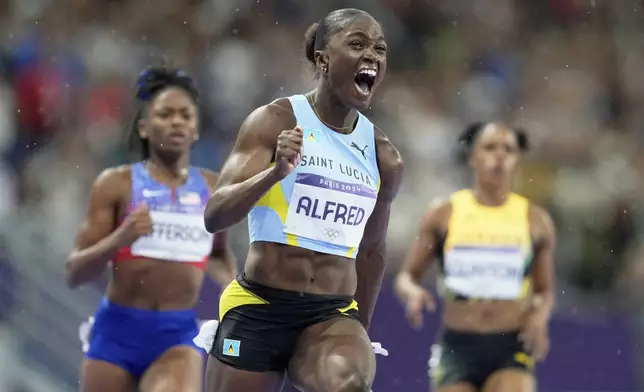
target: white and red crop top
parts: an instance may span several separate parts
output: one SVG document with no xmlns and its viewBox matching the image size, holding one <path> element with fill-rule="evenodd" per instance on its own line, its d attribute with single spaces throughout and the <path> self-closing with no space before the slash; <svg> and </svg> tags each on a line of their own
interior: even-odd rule
<svg viewBox="0 0 644 392">
<path fill-rule="evenodd" d="M 205 229 L 203 215 L 210 193 L 209 187 L 200 170 L 194 167 L 190 167 L 186 182 L 182 186 L 173 189 L 154 180 L 143 163 L 139 162 L 132 165 L 131 173 L 132 179 L 131 200 L 128 213 L 145 201 L 148 205 L 153 225 L 153 232 L 149 235 L 140 238 L 129 247 L 121 248 L 112 262 L 120 262 L 136 258 L 149 258 L 175 262 L 191 263 L 204 269 L 212 250 L 213 235 Z"/>
</svg>

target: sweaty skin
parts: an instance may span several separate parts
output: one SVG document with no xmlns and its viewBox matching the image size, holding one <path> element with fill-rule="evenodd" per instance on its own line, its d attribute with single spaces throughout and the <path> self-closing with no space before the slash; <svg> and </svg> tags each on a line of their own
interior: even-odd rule
<svg viewBox="0 0 644 392">
<path fill-rule="evenodd" d="M 355 263 L 344 257 L 318 253 L 308 250 L 275 243 L 257 242 L 251 244 L 245 265 L 245 271 L 249 278 L 267 286 L 310 293 L 354 295 L 359 304 L 361 322 L 368 329 L 385 268 L 385 238 L 389 219 L 391 203 L 397 194 L 403 174 L 403 162 L 399 153 L 382 131 L 374 128 L 375 144 L 381 181 L 376 207 L 367 223 Z M 206 227 L 214 233 L 242 220 L 254 205 L 270 188 L 285 176 L 278 171 L 280 162 L 270 167 L 277 148 L 278 136 L 285 130 L 292 130 L 297 126 L 289 100 L 283 98 L 254 110 L 241 126 L 235 146 L 223 168 L 217 187 L 209 202 L 205 214 Z M 369 108 L 371 96 L 365 97 L 356 93 L 355 75 L 362 66 L 376 67 L 378 71 L 371 91 L 380 84 L 386 72 L 386 45 L 380 25 L 369 15 L 365 13 L 354 18 L 351 23 L 331 37 L 326 49 L 315 53 L 315 63 L 319 70 L 326 70 L 325 75 L 320 77 L 318 88 L 306 96 L 319 118 L 325 119 L 327 125 L 349 130 L 357 117 L 357 111 Z"/>
<path fill-rule="evenodd" d="M 125 165 L 106 170 L 97 177 L 90 193 L 89 209 L 77 235 L 74 248 L 70 254 L 66 265 L 68 285 L 73 288 L 99 277 L 121 248 L 129 246 L 142 236 L 152 233 L 153 223 L 146 203 L 131 207 L 132 166 Z M 148 172 L 157 182 L 176 189 L 187 181 L 190 148 L 198 138 L 198 112 L 196 102 L 198 94 L 184 74 L 183 80 L 177 79 L 177 73 L 156 69 L 143 72 L 143 89 L 151 76 L 155 81 L 154 93 L 146 99 L 132 131 L 133 136 L 141 141 L 143 157 Z M 112 304 L 142 310 L 191 310 L 195 305 L 205 273 L 199 268 L 181 263 L 137 257 L 112 264 L 112 277 L 106 295 Z M 142 392 L 176 391 L 197 392 L 202 391 L 202 357 L 194 348 L 186 345 L 171 346 L 148 364 L 141 378 L 137 379 L 127 369 L 109 361 L 86 357 L 83 361 L 79 389 L 84 392 L 117 392 L 138 390 Z M 223 286 L 235 277 L 235 261 L 227 246 L 226 233 L 215 237 L 207 268 L 208 273 Z M 201 171 L 211 190 L 217 180 L 216 172 Z M 137 90 L 137 97 L 141 100 L 141 93 Z M 149 333 L 164 332 L 153 330 Z"/>
<path fill-rule="evenodd" d="M 68 285 L 73 288 L 97 278 L 102 274 L 109 260 L 113 259 L 120 248 L 131 245 L 138 237 L 148 234 L 153 228 L 150 216 L 145 205 L 131 206 L 132 172 L 130 164 L 104 170 L 96 179 L 90 192 L 89 209 L 76 237 L 75 246 L 66 263 Z M 148 103 L 138 124 L 138 134 L 147 140 L 149 158 L 146 163 L 147 170 L 156 181 L 176 189 L 186 181 L 191 146 L 198 138 L 198 112 L 193 98 L 184 90 L 175 86 L 170 86 L 163 89 Z M 162 310 L 192 308 L 196 302 L 204 275 L 203 270 L 188 267 L 182 263 L 137 258 L 112 264 L 112 277 L 107 294 L 109 300 L 118 304 L 137 308 Z M 220 285 L 226 285 L 234 278 L 236 269 L 235 260 L 227 245 L 227 234 L 222 232 L 215 237 L 207 271 Z M 201 173 L 211 190 L 218 179 L 219 174 L 203 169 Z M 130 215 L 126 216 L 131 207 Z"/>
<path fill-rule="evenodd" d="M 288 366 L 289 379 L 301 390 L 322 392 L 355 391 L 368 392 L 375 376 L 375 356 L 367 333 L 385 269 L 385 239 L 392 201 L 398 192 L 403 172 L 403 164 L 400 155 L 382 131 L 375 128 L 374 139 L 381 182 L 375 208 L 367 222 L 356 260 L 276 243 L 255 241 L 250 246 L 244 270 L 249 279 L 269 287 L 308 293 L 353 296 L 358 303 L 360 323 L 351 317 L 338 317 L 307 327 L 299 336 Z M 253 111 L 241 126 L 236 144 L 221 172 L 221 177 L 205 211 L 205 227 L 212 232 L 223 230 L 245 218 L 249 211 L 270 188 L 294 170 L 301 157 L 302 139 L 289 99 L 282 98 Z M 324 44 L 312 53 L 309 49 L 314 38 L 307 43 L 307 57 L 316 67 L 319 77 L 317 88 L 306 97 L 318 118 L 332 131 L 349 134 L 355 125 L 359 110 L 368 109 L 373 91 L 385 75 L 386 64 L 386 47 L 380 26 L 370 15 L 356 10 L 337 10 L 334 17 L 346 19 L 338 29 L 333 29 L 329 37 L 318 37 Z M 285 372 L 252 372 L 228 366 L 211 356 L 208 362 L 206 386 L 210 392 L 230 392 L 241 390 L 256 392 L 281 391 Z M 364 66 L 379 70 L 368 94 L 360 90 L 355 77 Z M 313 26 L 311 31 L 322 31 Z"/>
<path fill-rule="evenodd" d="M 533 301 L 528 299 L 523 301 L 446 301 L 443 316 L 445 326 L 454 330 L 480 332 L 499 332 L 520 329 L 528 310 L 531 308 Z M 442 200 L 434 203 L 425 214 L 415 241 L 413 242 L 403 270 L 398 277 L 397 287 L 411 283 L 419 288 L 423 276 L 433 261 L 440 243 L 439 239 L 446 235 L 452 207 L 450 201 Z M 548 317 L 552 305 L 551 294 L 551 279 L 555 238 L 552 222 L 547 212 L 536 205 L 531 205 L 529 209 L 530 229 L 538 251 L 535 255 L 533 275 L 534 292 L 544 303 L 539 307 L 544 317 Z M 420 311 L 425 304 L 419 303 L 414 305 L 413 315 Z M 400 296 L 407 298 L 406 290 L 398 290 Z"/>
<path fill-rule="evenodd" d="M 402 161 L 398 152 L 382 132 L 376 128 L 375 138 L 381 181 L 381 185 L 375 208 L 366 225 L 356 261 L 340 256 L 318 253 L 310 250 L 271 242 L 254 242 L 250 246 L 244 269 L 249 279 L 270 287 L 317 294 L 334 294 L 354 296 L 359 305 L 359 315 L 362 326 L 351 319 L 336 319 L 309 327 L 300 337 L 300 341 L 291 360 L 289 375 L 294 384 L 306 390 L 317 390 L 323 379 L 311 376 L 323 372 L 330 375 L 328 390 L 343 382 L 339 375 L 356 371 L 361 384 L 374 379 L 375 359 L 367 332 L 376 302 L 385 268 L 385 239 L 392 202 L 399 188 L 403 170 Z M 295 129 L 295 119 L 288 99 L 279 99 L 252 112 L 241 128 L 237 142 L 223 169 L 216 189 L 211 198 L 205 215 L 206 226 L 213 230 L 220 230 L 242 219 L 253 205 L 281 178 L 270 165 L 277 146 L 276 140 L 283 129 Z M 241 387 L 251 391 L 273 391 L 281 389 L 283 375 L 275 373 L 252 373 L 227 367 L 212 358 L 208 360 L 207 383 L 213 392 L 231 391 Z M 337 341 L 343 341 L 345 349 L 340 350 Z M 333 357 L 341 362 L 329 364 Z"/>
<path fill-rule="evenodd" d="M 526 299 L 512 301 L 492 300 L 445 300 L 442 319 L 445 328 L 454 331 L 486 334 L 513 331 L 520 331 L 519 340 L 532 363 L 543 360 L 549 351 L 548 322 L 554 306 L 554 255 L 556 243 L 556 233 L 551 217 L 543 208 L 530 203 L 528 210 L 528 223 L 534 251 L 532 266 L 532 296 Z M 405 305 L 407 318 L 415 328 L 421 328 L 424 310 L 434 310 L 435 304 L 431 295 L 421 284 L 423 275 L 435 259 L 446 237 L 453 206 L 449 200 L 437 200 L 430 205 L 422 220 L 416 237 L 412 244 L 404 266 L 395 281 L 395 291 Z M 518 135 L 506 127 L 495 124 L 489 124 L 483 128 L 474 143 L 469 162 L 475 174 L 476 180 L 472 191 L 478 204 L 491 208 L 502 205 L 510 194 L 512 176 L 519 157 Z M 492 373 L 485 381 L 482 390 L 486 392 L 508 391 L 531 392 L 535 387 L 534 376 L 524 369 L 502 368 Z M 473 392 L 477 389 L 469 382 L 457 382 L 438 387 L 439 392 Z"/>
<path fill-rule="evenodd" d="M 553 306 L 555 231 L 550 215 L 540 207 L 530 203 L 528 214 L 530 230 L 535 250 L 533 265 L 533 295 L 530 300 L 516 301 L 446 301 L 443 318 L 446 326 L 458 330 L 481 332 L 495 332 L 519 329 L 524 325 L 527 317 L 535 317 L 545 321 L 549 319 Z M 515 133 L 504 126 L 492 123 L 483 128 L 475 143 L 468 163 L 475 173 L 475 184 L 473 192 L 478 203 L 493 208 L 504 203 L 511 191 L 511 182 L 519 157 L 519 146 Z M 441 238 L 445 238 L 452 209 L 451 203 L 447 200 L 434 202 L 426 212 L 415 240 L 412 244 L 404 266 L 396 280 L 396 292 L 408 305 L 408 315 L 413 320 L 419 318 L 423 300 L 428 295 L 419 293 L 424 290 L 420 284 L 422 276 L 435 258 Z"/>
<path fill-rule="evenodd" d="M 388 223 L 391 203 L 397 192 L 402 174 L 402 159 L 385 134 L 376 129 L 376 143 L 381 181 L 381 186 L 376 206 L 367 224 L 355 265 L 351 259 L 340 256 L 319 253 L 309 250 L 276 243 L 258 242 L 251 243 L 244 270 L 250 279 L 271 287 L 318 294 L 356 295 L 357 299 L 361 298 L 361 321 L 368 327 L 377 295 L 369 298 L 380 285 L 385 263 L 385 236 Z M 270 165 L 276 146 L 277 137 L 283 129 L 293 129 L 296 125 L 290 102 L 284 98 L 262 107 L 251 114 L 241 128 L 237 142 L 221 173 L 221 178 L 207 208 L 206 215 L 211 217 L 210 230 L 216 230 L 235 223 L 243 218 L 258 199 L 262 197 L 279 179 Z M 363 282 L 358 282 L 356 269 L 363 278 Z"/>
<path fill-rule="evenodd" d="M 123 221 L 130 202 L 131 176 L 131 167 L 127 165 L 105 170 L 96 180 L 90 193 L 90 206 L 88 214 L 77 236 L 75 249 L 70 256 L 67 266 L 67 279 L 70 287 L 75 287 L 98 278 L 104 271 L 109 260 L 114 257 L 121 246 L 119 242 L 118 224 Z M 192 308 L 197 301 L 204 274 L 199 268 L 187 268 L 181 263 L 141 258 L 134 259 L 112 264 L 112 279 L 108 287 L 107 295 L 110 301 L 123 305 L 137 308 L 163 310 Z M 208 272 L 218 284 L 225 285 L 233 279 L 236 272 L 236 262 L 227 244 L 227 232 L 221 232 L 215 236 L 211 255 L 207 268 Z M 202 174 L 212 190 L 217 180 L 217 174 L 203 169 Z M 161 183 L 167 183 L 161 178 L 157 178 Z M 154 168 L 149 169 L 154 174 Z"/>
</svg>

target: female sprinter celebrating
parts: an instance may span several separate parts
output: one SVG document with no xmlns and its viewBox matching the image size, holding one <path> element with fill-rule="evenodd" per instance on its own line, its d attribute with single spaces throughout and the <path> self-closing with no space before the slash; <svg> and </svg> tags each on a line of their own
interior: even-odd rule
<svg viewBox="0 0 644 392">
<path fill-rule="evenodd" d="M 432 349 L 429 372 L 437 392 L 530 392 L 536 390 L 532 371 L 535 362 L 543 359 L 548 349 L 547 325 L 553 305 L 553 255 L 555 247 L 555 232 L 549 213 L 510 191 L 512 176 L 520 154 L 528 148 L 526 134 L 501 124 L 478 124 L 469 127 L 459 141 L 468 149 L 470 166 L 475 174 L 474 188 L 455 192 L 448 201 L 434 203 L 424 216 L 418 235 L 410 250 L 405 266 L 396 279 L 396 291 L 406 306 L 407 314 L 414 326 L 421 326 L 423 308 L 433 308 L 433 299 L 420 283 L 424 273 L 434 258 L 439 260 L 442 275 L 439 287 L 445 296 L 442 337 Z"/>
<path fill-rule="evenodd" d="M 385 265 L 385 240 L 391 203 L 398 191 L 403 167 L 400 155 L 384 134 L 358 111 L 368 109 L 374 91 L 384 76 L 386 68 L 386 44 L 380 24 L 366 12 L 354 9 L 335 10 L 308 30 L 306 37 L 306 56 L 318 72 L 318 87 L 308 94 L 279 99 L 254 111 L 241 126 L 235 146 L 222 170 L 221 177 L 205 211 L 205 225 L 210 232 L 222 231 L 248 216 L 251 243 L 244 270 L 222 293 L 219 310 L 220 324 L 208 363 L 206 385 L 207 392 L 280 392 L 286 370 L 295 387 L 308 392 L 369 392 L 375 373 L 375 357 L 367 332 L 380 287 Z"/>
<path fill-rule="evenodd" d="M 99 277 L 112 259 L 112 277 L 107 293 L 96 314 L 81 375 L 81 391 L 88 392 L 152 391 L 202 391 L 202 359 L 192 341 L 197 332 L 194 310 L 206 269 L 223 287 L 235 277 L 237 267 L 227 248 L 226 234 L 222 232 L 213 237 L 204 227 L 202 215 L 217 178 L 216 173 L 189 166 L 190 148 L 198 138 L 198 93 L 191 78 L 182 72 L 163 68 L 152 68 L 141 74 L 136 95 L 141 105 L 131 131 L 131 139 L 140 145 L 143 161 L 106 170 L 98 176 L 91 190 L 89 211 L 76 239 L 76 245 L 67 262 L 67 283 L 74 288 Z"/>
</svg>

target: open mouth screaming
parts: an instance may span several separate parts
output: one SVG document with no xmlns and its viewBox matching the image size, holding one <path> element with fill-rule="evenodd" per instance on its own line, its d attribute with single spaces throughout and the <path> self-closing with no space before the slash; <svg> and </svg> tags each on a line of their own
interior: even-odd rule
<svg viewBox="0 0 644 392">
<path fill-rule="evenodd" d="M 371 93 L 376 80 L 377 74 L 377 70 L 373 68 L 363 68 L 359 70 L 355 77 L 355 85 L 357 90 L 361 95 L 365 96 L 369 96 Z"/>
</svg>

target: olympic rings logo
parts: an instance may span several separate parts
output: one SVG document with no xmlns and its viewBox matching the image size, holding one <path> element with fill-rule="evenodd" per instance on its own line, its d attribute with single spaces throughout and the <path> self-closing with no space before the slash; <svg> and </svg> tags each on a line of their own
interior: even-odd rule
<svg viewBox="0 0 644 392">
<path fill-rule="evenodd" d="M 333 229 L 327 228 L 326 228 L 322 230 L 322 235 L 330 239 L 334 239 L 338 238 L 340 234 L 339 231 Z"/>
</svg>

